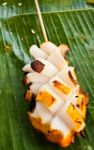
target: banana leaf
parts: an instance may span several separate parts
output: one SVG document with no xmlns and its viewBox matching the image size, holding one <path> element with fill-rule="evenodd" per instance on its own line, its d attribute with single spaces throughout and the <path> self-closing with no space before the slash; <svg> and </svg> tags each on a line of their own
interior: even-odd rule
<svg viewBox="0 0 94 150">
<path fill-rule="evenodd" d="M 22 71 L 23 64 L 29 63 L 32 59 L 29 54 L 29 49 L 32 44 L 42 43 L 44 41 L 40 25 L 35 9 L 33 1 L 24 1 L 9 0 L 5 1 L 1 0 L 0 3 L 0 19 L 1 17 L 0 26 L 0 87 L 0 150 L 61 150 L 62 148 L 57 145 L 50 143 L 45 140 L 44 136 L 34 130 L 30 124 L 27 115 L 29 109 L 29 105 L 24 102 L 23 96 L 24 92 L 27 87 L 23 87 L 22 80 L 24 75 Z M 78 78 L 78 82 L 84 89 L 89 94 L 90 100 L 87 112 L 86 126 L 85 131 L 85 138 L 77 137 L 74 143 L 69 147 L 65 150 L 93 150 L 94 148 L 94 91 L 94 43 L 94 9 L 86 8 L 86 2 L 81 0 L 73 0 L 70 2 L 69 0 L 59 1 L 54 1 L 48 0 L 45 2 L 41 0 L 40 5 L 43 12 L 42 14 L 45 26 L 49 40 L 53 42 L 58 45 L 61 43 L 69 44 L 70 50 L 67 57 L 71 65 L 75 66 Z M 32 29 L 36 31 L 34 36 L 31 31 Z M 22 2 L 21 7 L 17 4 Z M 59 5 L 63 3 L 63 6 Z M 68 8 L 71 11 L 67 11 Z"/>
<path fill-rule="evenodd" d="M 34 4 L 34 0 L 0 0 L 0 18 L 6 18 L 14 15 L 28 13 L 36 13 L 35 7 Z M 87 6 L 86 0 L 53 0 L 55 1 L 51 0 L 39 0 L 39 4 L 41 8 L 41 11 L 46 12 L 60 11 L 72 9 L 77 9 L 86 8 Z"/>
</svg>

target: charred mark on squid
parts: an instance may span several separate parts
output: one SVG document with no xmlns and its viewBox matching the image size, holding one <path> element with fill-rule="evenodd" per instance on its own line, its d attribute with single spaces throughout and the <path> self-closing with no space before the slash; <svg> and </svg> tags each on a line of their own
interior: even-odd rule
<svg viewBox="0 0 94 150">
<path fill-rule="evenodd" d="M 75 85 L 77 85 L 77 83 L 73 77 L 71 71 L 68 71 L 68 73 L 69 77 L 74 84 Z"/>
<path fill-rule="evenodd" d="M 27 90 L 26 92 L 25 90 L 24 97 L 25 101 L 29 102 L 33 100 L 32 99 L 33 94 L 31 90 Z"/>
<path fill-rule="evenodd" d="M 43 70 L 45 66 L 41 61 L 37 60 L 33 61 L 31 64 L 31 68 L 36 72 L 41 73 L 42 69 Z"/>
<path fill-rule="evenodd" d="M 36 105 L 36 97 L 33 93 L 32 97 L 32 101 L 31 99 L 29 107 L 30 112 L 34 112 L 32 111 L 35 109 Z"/>
</svg>

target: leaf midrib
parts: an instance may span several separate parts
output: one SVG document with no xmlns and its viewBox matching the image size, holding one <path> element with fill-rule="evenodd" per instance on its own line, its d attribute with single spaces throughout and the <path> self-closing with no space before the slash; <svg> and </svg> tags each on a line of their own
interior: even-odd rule
<svg viewBox="0 0 94 150">
<path fill-rule="evenodd" d="M 57 11 L 45 12 L 41 12 L 42 15 L 49 14 L 63 13 L 72 12 L 86 11 L 92 10 L 93 12 L 94 10 L 94 8 L 85 8 L 87 9 L 83 8 L 85 9 L 71 9 L 73 10 L 69 9 L 70 10 Z M 30 15 L 37 15 L 37 12 L 33 13 L 31 12 L 29 13 L 17 14 L 18 15 L 11 16 L 7 18 L 2 18 L 1 21 L 9 20 L 10 19 L 22 16 L 23 16 L 27 15 L 25 16 Z"/>
</svg>

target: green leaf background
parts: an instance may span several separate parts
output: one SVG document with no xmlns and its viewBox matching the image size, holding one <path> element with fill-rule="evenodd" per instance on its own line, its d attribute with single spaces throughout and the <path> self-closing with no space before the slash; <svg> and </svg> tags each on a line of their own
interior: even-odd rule
<svg viewBox="0 0 94 150">
<path fill-rule="evenodd" d="M 0 3 L 0 150 L 59 150 L 64 149 L 57 145 L 47 142 L 44 137 L 39 133 L 34 130 L 30 124 L 27 116 L 27 112 L 30 107 L 24 101 L 23 95 L 25 88 L 22 83 L 22 79 L 24 75 L 22 71 L 22 67 L 27 63 L 31 61 L 32 59 L 29 54 L 29 49 L 32 44 L 37 44 L 37 40 L 40 43 L 44 41 L 39 21 L 36 12 L 33 0 L 17 0 L 1 0 Z M 88 5 L 85 0 L 40 0 L 39 2 L 42 13 L 45 26 L 49 40 L 53 42 L 58 45 L 61 43 L 65 43 L 69 45 L 70 49 L 71 49 L 67 57 L 71 65 L 75 67 L 80 85 L 89 93 L 90 100 L 87 112 L 86 126 L 85 133 L 85 138 L 77 137 L 74 143 L 69 147 L 65 150 L 94 150 L 94 12 L 93 5 Z M 35 30 L 36 34 L 35 36 L 32 34 L 31 29 Z M 18 3 L 22 3 L 21 7 Z M 8 3 L 5 6 L 4 3 Z"/>
</svg>

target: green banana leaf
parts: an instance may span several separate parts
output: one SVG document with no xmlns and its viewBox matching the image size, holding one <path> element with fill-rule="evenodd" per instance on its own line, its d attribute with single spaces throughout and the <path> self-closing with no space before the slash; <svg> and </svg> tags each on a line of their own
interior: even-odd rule
<svg viewBox="0 0 94 150">
<path fill-rule="evenodd" d="M 6 18 L 10 16 L 16 15 L 17 14 L 32 13 L 36 13 L 36 12 L 34 4 L 34 0 L 0 0 L 0 18 Z M 46 12 L 60 11 L 72 9 L 76 9 L 87 8 L 88 4 L 87 6 L 86 0 L 39 0 L 39 4 L 41 8 L 41 11 Z"/>
<path fill-rule="evenodd" d="M 1 17 L 0 26 L 0 87 L 0 150 L 59 150 L 64 149 L 59 146 L 55 144 L 50 143 L 46 141 L 43 135 L 34 130 L 29 122 L 27 115 L 29 109 L 29 105 L 24 101 L 23 95 L 26 88 L 22 83 L 24 75 L 22 71 L 23 64 L 29 63 L 32 59 L 29 54 L 29 49 L 32 44 L 42 43 L 44 41 L 39 21 L 37 15 L 35 11 L 34 2 L 22 0 L 24 1 L 9 0 L 5 1 L 1 0 L 0 3 L 0 19 Z M 70 2 L 69 0 L 55 1 L 49 0 L 45 1 L 40 0 L 40 5 L 43 12 L 42 14 L 45 26 L 49 40 L 53 42 L 58 45 L 61 43 L 65 43 L 69 45 L 70 49 L 71 49 L 67 57 L 71 65 L 73 65 L 76 69 L 77 74 L 79 83 L 85 90 L 89 94 L 90 100 L 87 112 L 86 126 L 85 131 L 85 138 L 77 137 L 74 143 L 69 147 L 65 150 L 94 150 L 94 60 L 94 20 L 94 9 L 85 8 L 88 6 L 84 0 L 73 0 Z M 34 36 L 31 31 L 33 29 L 36 33 Z M 19 6 L 17 4 L 22 2 L 23 5 Z M 63 6 L 59 5 L 63 3 Z M 67 11 L 68 8 L 71 11 Z M 15 17 L 9 17 L 13 15 Z M 21 14 L 23 15 L 16 15 Z"/>
</svg>

